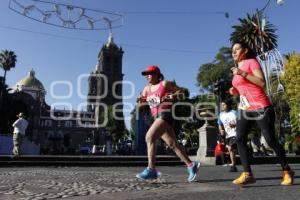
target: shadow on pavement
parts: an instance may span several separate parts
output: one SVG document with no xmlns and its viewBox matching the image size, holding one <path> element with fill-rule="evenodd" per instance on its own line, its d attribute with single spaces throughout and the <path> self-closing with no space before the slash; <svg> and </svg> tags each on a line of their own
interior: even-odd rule
<svg viewBox="0 0 300 200">
<path fill-rule="evenodd" d="M 282 169 L 267 169 L 265 170 L 259 170 L 262 171 L 282 171 Z M 296 171 L 300 171 L 300 168 L 295 168 L 291 167 L 292 170 L 295 171 L 296 174 Z"/>
<path fill-rule="evenodd" d="M 231 182 L 235 179 L 217 179 L 209 180 L 205 180 L 201 179 L 203 180 L 198 180 L 195 182 L 202 183 L 206 183 L 221 182 Z M 281 177 L 265 177 L 261 178 L 256 178 L 256 180 L 280 180 L 283 178 Z M 294 179 L 296 179 L 300 178 L 300 176 L 295 176 Z M 296 185 L 298 184 L 293 184 Z"/>
<path fill-rule="evenodd" d="M 221 182 L 231 182 L 234 180 L 232 179 L 217 179 L 209 180 L 205 180 L 201 179 L 203 180 L 198 180 L 195 182 L 202 183 L 206 183 Z"/>
<path fill-rule="evenodd" d="M 287 188 L 295 186 L 299 186 L 300 184 L 298 183 L 296 184 L 294 184 L 290 186 L 283 186 L 279 184 L 274 184 L 260 185 L 250 185 L 242 186 L 240 187 L 247 188 L 257 188 L 272 187 L 280 187 Z"/>
<path fill-rule="evenodd" d="M 280 180 L 283 178 L 281 177 L 268 177 L 264 178 L 256 178 L 256 180 Z M 294 179 L 300 178 L 300 176 L 294 176 Z"/>
</svg>

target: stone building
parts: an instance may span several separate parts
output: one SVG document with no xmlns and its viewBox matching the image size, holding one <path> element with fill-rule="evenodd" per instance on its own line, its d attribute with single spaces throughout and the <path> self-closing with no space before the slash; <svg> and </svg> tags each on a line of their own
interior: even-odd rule
<svg viewBox="0 0 300 200">
<path fill-rule="evenodd" d="M 86 147 L 95 144 L 105 144 L 105 138 L 106 130 L 102 127 L 97 127 L 97 123 L 99 116 L 103 110 L 103 106 L 98 105 L 115 106 L 122 110 L 122 82 L 123 78 L 122 69 L 122 62 L 123 50 L 114 43 L 111 34 L 107 42 L 102 48 L 98 56 L 98 62 L 95 70 L 91 73 L 89 78 L 87 110 L 85 111 L 65 110 L 52 108 L 45 102 L 46 91 L 41 81 L 36 78 L 34 70 L 31 70 L 27 76 L 17 82 L 13 89 L 12 95 L 12 111 L 10 115 L 10 124 L 14 121 L 18 112 L 24 112 L 29 122 L 29 126 L 27 130 L 27 134 L 30 140 L 40 146 L 41 153 L 50 154 L 75 153 L 79 151 L 81 147 Z M 120 114 L 123 116 L 123 112 Z"/>
<path fill-rule="evenodd" d="M 123 107 L 122 100 L 122 83 L 124 74 L 122 72 L 122 63 L 123 51 L 121 47 L 119 48 L 113 41 L 112 35 L 110 35 L 107 44 L 104 45 L 98 55 L 98 62 L 94 71 L 90 75 L 89 79 L 88 102 L 88 111 L 93 112 L 97 112 L 99 116 L 99 113 L 102 109 L 102 105 L 106 105 L 115 106 L 120 109 L 124 108 Z"/>
</svg>

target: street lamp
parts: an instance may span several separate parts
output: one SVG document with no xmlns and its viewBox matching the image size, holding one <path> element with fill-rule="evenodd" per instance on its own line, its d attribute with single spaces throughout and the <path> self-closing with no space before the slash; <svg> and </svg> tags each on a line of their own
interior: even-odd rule
<svg viewBox="0 0 300 200">
<path fill-rule="evenodd" d="M 268 0 L 264 7 L 262 9 L 258 10 L 256 15 L 257 17 L 257 22 L 259 33 L 259 39 L 261 44 L 262 60 L 262 67 L 265 74 L 266 86 L 268 95 L 271 99 L 271 94 L 270 81 L 268 71 L 267 60 L 266 62 L 267 56 L 269 54 L 265 54 L 264 55 L 265 51 L 263 43 L 264 42 L 263 37 L 261 33 L 265 31 L 266 21 L 266 17 L 264 14 L 265 9 L 268 7 L 271 1 L 272 0 Z M 284 90 L 283 86 L 282 85 L 279 81 L 278 71 L 277 72 L 278 83 L 279 82 L 277 89 L 277 92 L 283 92 Z M 284 4 L 284 0 L 276 0 L 276 4 L 278 5 L 282 5 Z M 278 58 L 274 55 L 277 55 L 277 52 L 274 53 L 276 54 L 268 57 L 276 58 L 276 59 Z M 279 70 L 277 69 L 276 67 L 276 70 Z"/>
<path fill-rule="evenodd" d="M 278 0 L 276 1 L 277 5 L 283 5 L 284 4 L 284 0 Z"/>
<path fill-rule="evenodd" d="M 264 11 L 269 5 L 271 1 L 272 0 L 268 0 L 264 7 L 260 10 L 261 13 L 265 12 Z M 283 5 L 284 4 L 284 0 L 276 0 L 276 4 L 279 5 Z"/>
</svg>

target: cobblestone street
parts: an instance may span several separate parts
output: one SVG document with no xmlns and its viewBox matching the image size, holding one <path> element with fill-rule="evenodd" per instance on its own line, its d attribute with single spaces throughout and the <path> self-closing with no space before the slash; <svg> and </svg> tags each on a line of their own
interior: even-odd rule
<svg viewBox="0 0 300 200">
<path fill-rule="evenodd" d="M 141 167 L 52 167 L 19 168 L 1 168 L 0 177 L 0 199 L 18 199 L 27 200 L 50 199 L 75 199 L 79 200 L 84 199 L 159 199 L 239 199 L 300 199 L 300 183 L 298 174 L 300 173 L 300 165 L 292 165 L 296 173 L 295 186 L 285 187 L 280 186 L 281 171 L 278 165 L 255 165 L 254 172 L 257 179 L 257 183 L 243 188 L 235 186 L 231 184 L 232 179 L 239 175 L 236 173 L 229 173 L 227 167 L 218 166 L 214 167 L 201 167 L 197 181 L 189 184 L 186 180 L 186 170 L 183 166 L 173 167 L 161 167 L 157 168 L 162 172 L 162 177 L 154 181 L 140 181 L 135 178 L 135 174 L 141 170 Z"/>
</svg>

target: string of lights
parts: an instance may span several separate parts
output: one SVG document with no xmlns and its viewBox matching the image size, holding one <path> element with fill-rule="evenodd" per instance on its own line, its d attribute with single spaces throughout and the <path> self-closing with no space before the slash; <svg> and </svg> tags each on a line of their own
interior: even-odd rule
<svg viewBox="0 0 300 200">
<path fill-rule="evenodd" d="M 42 0 L 9 0 L 9 9 L 21 15 L 31 19 L 37 21 L 51 25 L 69 29 L 92 30 L 103 30 L 110 29 L 111 33 L 112 28 L 116 28 L 123 25 L 123 16 L 126 15 L 223 15 L 227 18 L 229 18 L 229 13 L 222 11 L 125 11 L 113 12 L 105 10 L 99 10 L 66 4 L 59 3 Z"/>
<path fill-rule="evenodd" d="M 50 25 L 69 29 L 90 30 L 105 30 L 119 27 L 123 25 L 123 16 L 120 14 L 107 11 L 96 10 L 82 7 L 64 4 L 56 3 L 40 0 L 9 0 L 9 9 L 21 15 L 36 21 Z"/>
<path fill-rule="evenodd" d="M 58 3 L 54 1 L 38 0 L 9 0 L 9 8 L 13 11 L 21 15 L 36 21 L 50 25 L 69 29 L 92 30 L 105 30 L 109 29 L 111 34 L 113 29 L 123 25 L 123 16 L 126 15 L 223 15 L 227 18 L 229 18 L 229 13 L 220 11 L 210 12 L 212 11 L 125 11 L 113 12 L 105 10 L 97 10 L 68 4 Z M 215 54 L 215 52 L 209 51 L 199 51 L 193 50 L 175 49 L 159 47 L 146 46 L 134 44 L 119 44 L 123 46 L 145 49 L 149 49 L 172 52 L 199 54 Z M 99 43 L 100 41 L 86 39 L 66 36 L 17 28 L 9 26 L 0 25 L 1 28 L 48 36 L 94 43 Z"/>
</svg>

